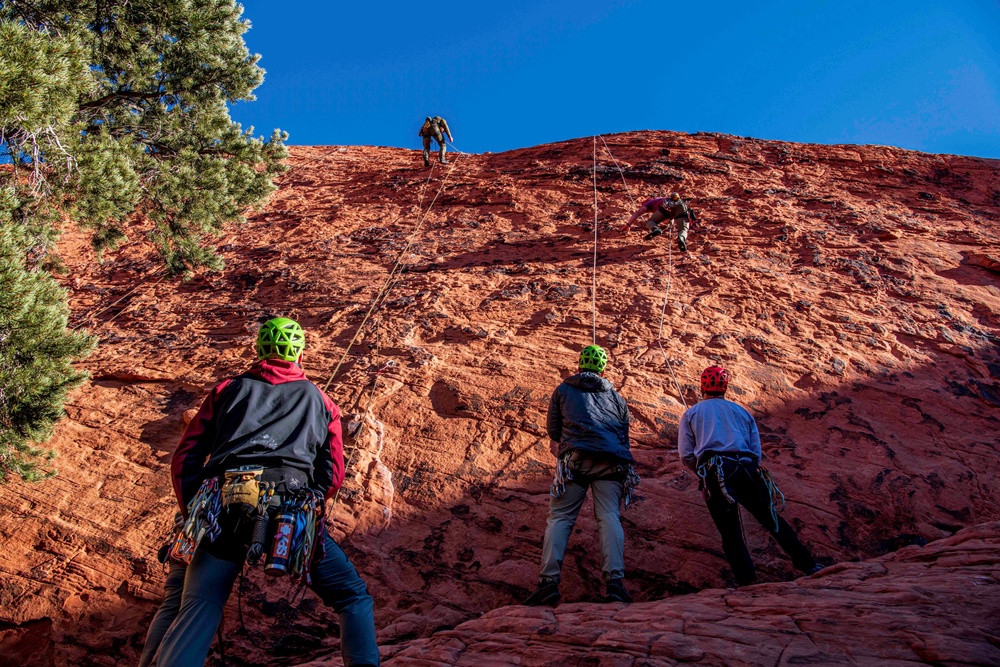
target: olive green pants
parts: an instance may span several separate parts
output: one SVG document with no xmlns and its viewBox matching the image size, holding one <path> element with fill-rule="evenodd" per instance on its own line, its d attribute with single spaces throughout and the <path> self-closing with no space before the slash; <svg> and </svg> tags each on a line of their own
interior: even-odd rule
<svg viewBox="0 0 1000 667">
<path fill-rule="evenodd" d="M 423 156 L 425 164 L 429 164 L 430 158 L 430 153 L 432 137 L 426 136 L 422 136 L 423 146 Z M 443 135 L 441 135 L 432 138 L 439 144 L 439 160 L 443 163 L 445 162 L 446 144 Z"/>
</svg>

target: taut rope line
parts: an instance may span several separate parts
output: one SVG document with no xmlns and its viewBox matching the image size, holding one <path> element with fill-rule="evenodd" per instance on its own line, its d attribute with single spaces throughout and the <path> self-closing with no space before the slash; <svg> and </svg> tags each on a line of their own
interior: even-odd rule
<svg viewBox="0 0 1000 667">
<path fill-rule="evenodd" d="M 668 243 L 668 258 L 667 285 L 662 306 L 658 332 L 656 342 L 673 381 L 679 397 L 686 410 L 688 406 L 671 364 L 662 345 L 662 334 L 666 308 L 671 288 L 674 269 L 672 254 L 672 243 Z M 627 194 L 634 207 L 635 202 L 630 193 L 623 171 L 606 142 L 601 135 L 602 142 L 620 174 Z M 595 206 L 595 233 L 596 231 L 596 136 L 595 139 L 595 166 L 594 170 Z M 675 221 L 671 219 L 668 235 L 672 239 L 675 232 Z M 595 267 L 596 265 L 596 232 L 595 234 Z"/>
<path fill-rule="evenodd" d="M 394 266 L 383 285 L 374 298 L 362 321 L 323 388 L 326 391 L 339 371 L 351 348 L 357 340 L 361 332 L 380 301 L 390 288 L 403 263 L 403 259 L 420 231 L 431 209 L 443 191 L 446 184 L 458 161 L 457 158 L 452 164 L 451 168 L 447 171 L 436 194 L 420 218 L 413 231 L 410 235 Z"/>
<path fill-rule="evenodd" d="M 625 188 L 626 193 L 634 207 L 637 205 L 631 194 L 622 169 L 617 161 L 614 157 L 609 147 L 603 137 L 601 135 L 602 142 L 610 157 L 619 171 Z"/>
<path fill-rule="evenodd" d="M 596 303 L 597 281 L 598 223 L 598 210 L 597 195 L 596 172 L 596 135 L 593 139 L 593 181 L 594 203 L 594 240 L 593 261 L 592 284 L 592 317 L 593 343 L 595 346 L 597 342 L 596 335 L 596 326 L 597 310 Z"/>
</svg>

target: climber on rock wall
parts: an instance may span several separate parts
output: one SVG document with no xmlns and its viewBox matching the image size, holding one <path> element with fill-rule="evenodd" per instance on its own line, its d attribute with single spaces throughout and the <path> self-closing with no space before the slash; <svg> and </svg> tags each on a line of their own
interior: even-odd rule
<svg viewBox="0 0 1000 667">
<path fill-rule="evenodd" d="M 442 117 L 438 116 L 433 117 L 427 117 L 418 134 L 422 139 L 423 145 L 423 156 L 425 168 L 430 166 L 430 157 L 431 139 L 435 140 L 438 144 L 439 148 L 439 159 L 441 164 L 449 164 L 445 157 L 446 151 L 446 143 L 443 136 L 447 133 L 448 141 L 453 142 L 453 138 L 447 123 Z"/>
<path fill-rule="evenodd" d="M 605 349 L 591 344 L 582 350 L 579 360 L 579 373 L 567 378 L 553 393 L 547 415 L 547 433 L 557 448 L 556 476 L 550 490 L 548 521 L 543 541 L 542 562 L 538 589 L 523 603 L 530 606 L 555 605 L 560 601 L 559 585 L 561 569 L 569 538 L 589 487 L 593 492 L 594 509 L 599 529 L 603 578 L 606 583 L 606 601 L 631 602 L 632 598 L 624 586 L 624 534 L 620 519 L 620 504 L 630 502 L 632 489 L 638 482 L 630 450 L 629 431 L 630 415 L 626 402 L 603 376 L 608 360 Z"/>
<path fill-rule="evenodd" d="M 711 515 L 722 538 L 723 548 L 738 585 L 748 585 L 757 582 L 756 570 L 744 540 L 739 506 L 746 508 L 757 521 L 769 531 L 800 571 L 811 574 L 822 569 L 802 544 L 786 521 L 778 515 L 774 502 L 776 496 L 783 498 L 767 472 L 761 466 L 761 445 L 757 425 L 752 415 L 741 406 L 724 398 L 730 381 L 728 371 L 719 366 L 709 366 L 701 375 L 702 400 L 685 411 L 679 423 L 678 450 L 682 462 L 699 476 L 699 485 Z"/>
<path fill-rule="evenodd" d="M 259 361 L 243 374 L 223 381 L 211 391 L 186 429 L 171 461 L 174 489 L 186 521 L 170 551 L 170 558 L 187 564 L 178 612 L 163 636 L 153 664 L 157 667 L 190 667 L 204 663 L 235 580 L 246 561 L 254 564 L 267 554 L 265 572 L 272 575 L 288 574 L 310 586 L 339 615 L 342 657 L 347 667 L 379 665 L 372 601 L 364 582 L 339 546 L 327 534 L 322 518 L 324 501 L 343 483 L 344 469 L 339 408 L 305 376 L 299 364 L 305 344 L 305 333 L 293 319 L 273 318 L 258 331 L 256 350 Z"/>
<path fill-rule="evenodd" d="M 694 215 L 686 202 L 682 200 L 679 194 L 675 192 L 666 197 L 652 198 L 645 201 L 632 215 L 627 222 L 626 230 L 643 215 L 653 213 L 644 224 L 649 233 L 645 236 L 645 240 L 650 240 L 662 234 L 659 223 L 670 220 L 676 220 L 677 226 L 677 238 L 679 247 L 682 252 L 687 252 L 687 238 L 689 227 L 689 221 L 694 219 Z"/>
</svg>

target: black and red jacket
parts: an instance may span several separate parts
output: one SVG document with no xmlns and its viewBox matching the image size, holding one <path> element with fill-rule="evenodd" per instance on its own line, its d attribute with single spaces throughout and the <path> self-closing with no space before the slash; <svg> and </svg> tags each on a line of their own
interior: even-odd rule
<svg viewBox="0 0 1000 667">
<path fill-rule="evenodd" d="M 220 475 L 226 470 L 243 465 L 294 468 L 309 475 L 310 486 L 330 497 L 344 482 L 343 448 L 339 409 L 324 392 L 306 378 L 298 363 L 269 359 L 255 363 L 246 373 L 219 383 L 205 399 L 198 412 L 188 425 L 171 461 L 174 490 L 184 512 L 204 479 Z"/>
</svg>

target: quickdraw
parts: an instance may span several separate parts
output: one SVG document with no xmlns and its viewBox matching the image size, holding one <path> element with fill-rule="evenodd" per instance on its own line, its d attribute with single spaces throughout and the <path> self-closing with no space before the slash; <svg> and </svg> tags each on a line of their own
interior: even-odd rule
<svg viewBox="0 0 1000 667">
<path fill-rule="evenodd" d="M 203 481 L 198 491 L 188 505 L 187 518 L 182 528 L 178 533 L 168 553 L 169 559 L 182 564 L 189 564 L 200 541 L 206 536 L 213 542 L 220 534 L 219 518 L 222 509 L 221 496 L 221 486 L 218 478 L 212 477 Z"/>
<path fill-rule="evenodd" d="M 697 467 L 697 474 L 699 478 L 699 486 L 706 501 L 712 496 L 707 483 L 708 476 L 714 468 L 719 488 L 730 505 L 736 502 L 728 492 L 725 483 L 722 467 L 723 457 L 715 455 Z"/>
<path fill-rule="evenodd" d="M 286 510 L 295 513 L 294 527 L 289 560 L 289 574 L 293 581 L 302 581 L 308 586 L 311 582 L 310 569 L 317 542 L 317 535 L 322 535 L 325 530 L 324 513 L 324 497 L 319 491 L 304 489 L 291 496 L 285 503 Z"/>
<path fill-rule="evenodd" d="M 567 452 L 563 456 L 558 458 L 553 481 L 550 487 L 550 495 L 555 498 L 560 498 L 565 494 L 567 482 L 572 481 L 573 477 L 569 464 L 571 452 Z"/>
<path fill-rule="evenodd" d="M 641 479 L 635 470 L 634 464 L 620 465 L 621 471 L 624 475 L 623 484 L 624 489 L 623 498 L 625 508 L 629 507 L 633 500 L 633 494 L 636 487 L 641 483 Z"/>
</svg>

